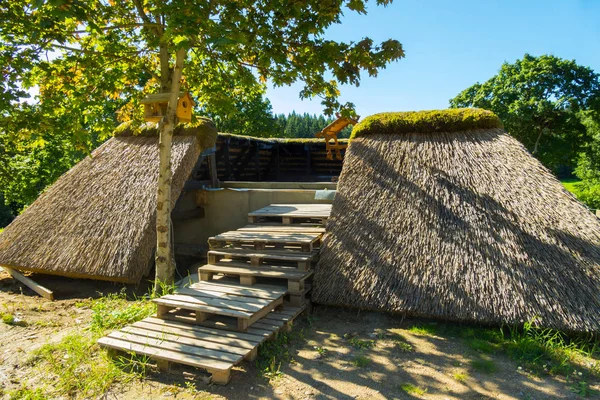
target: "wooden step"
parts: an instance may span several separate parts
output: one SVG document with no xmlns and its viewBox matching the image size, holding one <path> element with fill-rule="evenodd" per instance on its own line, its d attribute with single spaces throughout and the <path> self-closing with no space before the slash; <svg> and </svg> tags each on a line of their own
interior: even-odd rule
<svg viewBox="0 0 600 400">
<path fill-rule="evenodd" d="M 202 266 L 197 270 L 202 281 L 211 281 L 213 274 L 219 274 L 240 276 L 240 282 L 245 285 L 253 285 L 256 281 L 256 277 L 267 278 L 271 278 L 284 279 L 288 280 L 288 291 L 295 293 L 304 291 L 304 280 L 312 275 L 313 271 L 299 271 L 292 268 L 286 268 L 271 266 L 249 266 L 248 264 L 231 261 L 224 261 L 216 265 L 210 264 Z"/>
<path fill-rule="evenodd" d="M 287 294 L 287 289 L 281 286 L 256 284 L 250 287 L 246 285 L 241 285 L 239 282 L 231 280 L 221 279 L 220 280 L 206 281 L 202 281 L 192 284 L 189 288 L 203 291 L 250 297 L 256 297 L 262 299 L 276 299 L 283 295 Z M 186 288 L 180 288 L 175 291 L 180 292 Z M 192 268 L 197 267 L 205 264 L 198 264 Z"/>
<path fill-rule="evenodd" d="M 201 323 L 215 314 L 236 318 L 237 322 L 237 329 L 244 332 L 248 327 L 271 311 L 282 305 L 284 292 L 280 290 L 276 298 L 264 299 L 253 296 L 247 296 L 239 293 L 229 293 L 232 291 L 210 291 L 211 285 L 204 285 L 204 289 L 190 288 L 183 288 L 171 295 L 167 295 L 153 300 L 157 305 L 157 318 L 177 318 L 176 310 L 181 309 L 193 311 L 196 317 L 196 323 Z"/>
<path fill-rule="evenodd" d="M 271 204 L 271 205 L 252 212 L 248 214 L 248 221 L 251 223 L 256 223 L 264 220 L 268 218 L 272 219 L 276 219 L 284 224 L 289 224 L 296 223 L 308 220 L 316 220 L 323 224 L 329 218 L 331 211 L 331 204 Z"/>
<path fill-rule="evenodd" d="M 289 250 L 267 250 L 261 251 L 249 249 L 219 249 L 208 251 L 208 264 L 217 264 L 222 258 L 240 259 L 249 259 L 252 266 L 259 266 L 269 260 L 275 260 L 293 263 L 301 271 L 306 271 L 311 268 L 313 261 L 316 261 L 317 253 L 307 253 Z"/>
<path fill-rule="evenodd" d="M 316 233 L 296 233 L 274 232 L 259 232 L 237 231 L 230 231 L 212 237 L 208 240 L 211 250 L 223 248 L 228 244 L 238 248 L 242 247 L 242 245 L 248 245 L 252 246 L 257 250 L 265 250 L 267 246 L 284 247 L 295 246 L 301 248 L 305 252 L 312 252 L 314 246 L 319 244 L 322 234 Z"/>
<path fill-rule="evenodd" d="M 275 232 L 298 233 L 325 233 L 325 229 L 322 225 L 304 224 L 294 224 L 268 223 L 258 223 L 256 224 L 249 224 L 237 230 L 242 231 L 267 232 Z"/>
<path fill-rule="evenodd" d="M 114 351 L 113 356 L 119 352 L 134 353 L 152 358 L 157 361 L 159 368 L 168 372 L 172 363 L 187 365 L 207 370 L 212 376 L 212 383 L 225 385 L 230 381 L 231 368 L 244 359 L 251 361 L 256 357 L 258 348 L 263 341 L 277 333 L 281 329 L 289 329 L 293 321 L 304 309 L 303 307 L 292 307 L 286 306 L 285 310 L 269 313 L 257 323 L 258 327 L 249 328 L 245 333 L 235 332 L 219 329 L 216 321 L 213 327 L 204 327 L 182 322 L 171 321 L 150 317 L 114 332 L 98 340 L 100 346 Z"/>
</svg>

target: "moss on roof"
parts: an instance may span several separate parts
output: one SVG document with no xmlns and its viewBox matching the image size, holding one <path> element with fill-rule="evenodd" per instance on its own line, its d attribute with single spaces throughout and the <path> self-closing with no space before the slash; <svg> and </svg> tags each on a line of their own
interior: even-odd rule
<svg viewBox="0 0 600 400">
<path fill-rule="evenodd" d="M 184 124 L 179 124 L 174 128 L 174 136 L 196 136 L 202 148 L 208 148 L 215 145 L 217 136 L 217 131 L 215 123 L 211 119 L 204 117 L 196 117 L 193 122 Z M 155 137 L 159 136 L 157 125 L 147 123 L 140 126 L 135 125 L 132 121 L 121 123 L 113 132 L 113 136 L 118 137 L 138 136 L 149 137 Z"/>
<path fill-rule="evenodd" d="M 458 109 L 434 110 L 410 112 L 393 112 L 376 114 L 366 118 L 354 128 L 351 135 L 351 139 L 360 136 L 373 133 L 388 133 L 392 134 L 413 133 L 452 132 L 467 131 L 479 129 L 489 129 L 502 127 L 501 121 L 493 112 L 481 109 L 473 108 Z"/>
<path fill-rule="evenodd" d="M 265 143 L 278 143 L 301 144 L 313 144 L 324 143 L 324 139 L 320 138 L 289 138 L 257 137 L 228 133 L 219 132 L 219 136 L 224 137 L 228 137 L 240 139 L 244 139 L 258 141 Z M 341 143 L 345 143 L 349 140 L 341 138 L 337 140 Z"/>
</svg>

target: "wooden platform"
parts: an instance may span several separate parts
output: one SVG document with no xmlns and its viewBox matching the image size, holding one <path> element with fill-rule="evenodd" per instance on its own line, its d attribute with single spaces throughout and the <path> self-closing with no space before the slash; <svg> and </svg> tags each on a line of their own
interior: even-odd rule
<svg viewBox="0 0 600 400">
<path fill-rule="evenodd" d="M 329 217 L 331 212 L 331 204 L 274 204 L 257 210 L 248 214 L 248 220 L 251 224 L 269 220 L 289 224 L 310 221 L 315 221 L 324 224 Z"/>
<path fill-rule="evenodd" d="M 227 297 L 227 293 L 212 294 L 209 289 L 199 289 L 190 288 L 181 289 L 175 294 L 163 296 L 153 300 L 157 305 L 157 318 L 176 318 L 177 314 L 173 312 L 181 309 L 195 312 L 196 323 L 201 323 L 213 315 L 220 315 L 235 318 L 237 322 L 237 330 L 246 331 L 248 327 L 271 311 L 283 305 L 283 291 L 279 291 L 277 297 L 267 299 L 236 294 Z M 210 287 L 208 282 L 204 287 Z"/>
<path fill-rule="evenodd" d="M 281 248 L 298 247 L 305 252 L 311 252 L 315 246 L 319 244 L 322 235 L 318 233 L 298 233 L 276 232 L 231 231 L 230 231 L 211 237 L 208 241 L 211 249 L 223 248 L 227 245 L 231 245 L 235 247 L 250 246 L 258 250 L 263 250 L 269 247 Z"/>
<path fill-rule="evenodd" d="M 103 347 L 116 351 L 137 354 L 147 356 L 157 361 L 159 368 L 168 371 L 171 363 L 183 364 L 207 370 L 212 376 L 212 381 L 217 384 L 227 384 L 230 379 L 231 368 L 244 359 L 252 360 L 256 357 L 258 346 L 265 340 L 271 337 L 281 329 L 289 327 L 291 323 L 304 309 L 287 306 L 280 312 L 271 312 L 244 333 L 230 331 L 219 328 L 218 321 L 213 321 L 212 327 L 206 327 L 193 325 L 188 322 L 169 321 L 151 317 L 135 323 L 100 339 L 98 343 Z"/>
<path fill-rule="evenodd" d="M 198 267 L 199 276 L 202 281 L 210 281 L 214 274 L 232 275 L 240 277 L 240 283 L 244 285 L 252 285 L 256 283 L 256 278 L 275 278 L 287 280 L 288 287 L 288 291 L 293 292 L 297 292 L 304 289 L 304 281 L 312 275 L 314 271 L 299 271 L 291 267 L 263 266 L 248 266 L 247 264 L 231 261 L 216 265 L 209 264 Z"/>
<path fill-rule="evenodd" d="M 309 270 L 312 264 L 318 257 L 318 253 L 309 253 L 287 250 L 269 250 L 259 251 L 251 249 L 224 249 L 210 250 L 208 253 L 208 264 L 215 264 L 224 259 L 235 259 L 249 261 L 251 266 L 259 266 L 271 261 L 283 262 L 295 267 L 301 271 L 305 271 Z"/>
</svg>

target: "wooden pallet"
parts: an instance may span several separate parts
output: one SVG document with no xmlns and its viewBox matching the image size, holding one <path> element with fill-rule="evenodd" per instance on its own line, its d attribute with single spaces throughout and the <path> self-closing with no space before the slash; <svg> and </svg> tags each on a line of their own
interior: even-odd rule
<svg viewBox="0 0 600 400">
<path fill-rule="evenodd" d="M 184 288 L 171 295 L 167 295 L 153 300 L 157 305 L 157 317 L 166 319 L 177 318 L 176 310 L 180 309 L 193 311 L 196 317 L 195 322 L 200 324 L 215 315 L 231 317 L 237 321 L 237 330 L 244 331 L 256 321 L 283 304 L 283 291 L 279 290 L 278 295 L 273 298 L 262 298 L 235 293 L 209 291 L 211 284 L 204 284 L 205 289 Z"/>
<path fill-rule="evenodd" d="M 233 261 L 223 261 L 216 265 L 210 264 L 204 265 L 198 268 L 198 272 L 201 281 L 210 281 L 214 274 L 218 274 L 239 276 L 241 285 L 255 285 L 257 277 L 264 278 L 274 278 L 287 280 L 288 284 L 288 292 L 298 293 L 304 291 L 305 287 L 304 281 L 313 275 L 313 271 L 299 271 L 295 268 L 270 266 L 250 266 L 245 263 L 241 263 Z"/>
<path fill-rule="evenodd" d="M 275 232 L 298 233 L 325 233 L 325 229 L 322 225 L 306 224 L 290 224 L 286 225 L 279 223 L 259 223 L 255 224 L 250 224 L 238 229 L 238 231 L 265 232 Z"/>
<path fill-rule="evenodd" d="M 296 233 L 274 232 L 229 231 L 212 237 L 208 240 L 211 250 L 222 248 L 228 245 L 240 248 L 244 245 L 251 246 L 257 250 L 265 250 L 267 246 L 271 247 L 288 248 L 293 246 L 298 247 L 304 252 L 312 252 L 314 247 L 319 244 L 322 235 L 318 233 Z"/>
<path fill-rule="evenodd" d="M 271 312 L 244 333 L 227 331 L 219 328 L 219 321 L 213 321 L 213 327 L 196 326 L 185 322 L 169 321 L 151 317 L 112 333 L 98 341 L 99 345 L 112 351 L 111 355 L 116 355 L 120 352 L 134 353 L 155 359 L 161 370 L 169 371 L 173 363 L 191 366 L 203 369 L 211 374 L 213 383 L 223 385 L 229 383 L 232 367 L 244 359 L 252 360 L 256 357 L 259 344 L 276 334 L 282 328 L 289 329 L 294 318 L 302 312 L 304 308 L 287 306 L 280 312 Z"/>
<path fill-rule="evenodd" d="M 284 224 L 299 223 L 309 221 L 317 221 L 324 225 L 331 212 L 331 204 L 274 204 L 257 210 L 248 214 L 248 221 L 251 223 L 256 223 L 267 220 L 275 220 Z"/>
<path fill-rule="evenodd" d="M 251 249 L 221 249 L 217 250 L 210 250 L 208 253 L 208 264 L 216 264 L 223 259 L 236 259 L 249 260 L 251 266 L 259 266 L 263 265 L 268 261 L 274 260 L 287 263 L 294 266 L 301 271 L 308 271 L 317 257 L 317 253 L 307 253 L 290 250 L 269 250 L 259 251 Z"/>
</svg>

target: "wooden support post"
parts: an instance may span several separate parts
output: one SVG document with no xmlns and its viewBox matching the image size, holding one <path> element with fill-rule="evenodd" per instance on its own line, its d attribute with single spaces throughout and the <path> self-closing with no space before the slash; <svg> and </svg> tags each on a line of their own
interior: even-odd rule
<svg viewBox="0 0 600 400">
<path fill-rule="evenodd" d="M 169 312 L 170 308 L 170 307 L 164 305 L 158 304 L 157 305 L 157 318 L 161 318 L 161 319 L 167 316 Z"/>
<path fill-rule="evenodd" d="M 289 292 L 294 293 L 298 293 L 303 291 L 304 289 L 304 281 L 296 281 L 288 280 L 288 288 Z"/>
<path fill-rule="evenodd" d="M 210 315 L 211 314 L 203 312 L 197 311 L 195 312 L 196 316 L 196 322 L 199 323 L 204 322 Z"/>
<path fill-rule="evenodd" d="M 213 275 L 212 273 L 208 272 L 200 272 L 200 280 L 203 281 L 210 281 L 212 279 Z"/>
<path fill-rule="evenodd" d="M 304 301 L 304 295 L 303 293 L 299 294 L 295 293 L 297 294 L 290 294 L 290 305 L 294 307 L 300 307 L 303 305 Z"/>
<path fill-rule="evenodd" d="M 214 153 L 212 153 L 209 157 L 209 165 L 210 175 L 211 185 L 214 189 L 215 188 L 219 187 L 219 182 L 217 174 L 217 166 L 216 157 Z"/>
<path fill-rule="evenodd" d="M 247 361 L 253 361 L 257 358 L 258 352 L 258 347 L 254 347 L 251 351 L 251 352 L 247 354 L 244 358 Z"/>
<path fill-rule="evenodd" d="M 225 175 L 227 180 L 231 180 L 232 178 L 231 162 L 230 157 L 230 140 L 228 137 L 225 142 L 224 148 L 225 166 Z"/>
<path fill-rule="evenodd" d="M 214 264 L 218 262 L 222 257 L 222 255 L 210 254 L 208 254 L 208 263 L 210 264 Z"/>
<path fill-rule="evenodd" d="M 251 265 L 254 266 L 259 266 L 261 265 L 261 261 L 262 257 L 250 257 Z"/>
<path fill-rule="evenodd" d="M 240 276 L 240 283 L 243 285 L 252 285 L 256 283 L 256 277 L 252 276 Z"/>
<path fill-rule="evenodd" d="M 248 328 L 248 319 L 244 318 L 239 318 L 238 317 L 237 322 L 238 331 L 243 332 L 247 330 Z"/>
<path fill-rule="evenodd" d="M 299 261 L 298 264 L 298 270 L 301 271 L 308 271 L 311 267 L 311 262 L 309 261 Z"/>
<path fill-rule="evenodd" d="M 170 362 L 167 360 L 162 359 L 158 359 L 156 360 L 158 369 L 162 372 L 166 373 L 170 373 L 171 367 L 171 362 Z"/>
<path fill-rule="evenodd" d="M 312 252 L 313 248 L 312 242 L 308 244 L 302 244 L 301 247 L 302 251 L 305 252 Z"/>
<path fill-rule="evenodd" d="M 257 217 L 253 216 L 248 216 L 248 222 L 251 224 L 253 224 L 257 222 Z"/>
<path fill-rule="evenodd" d="M 292 218 L 290 217 L 282 217 L 282 223 L 288 225 L 292 223 Z"/>
<path fill-rule="evenodd" d="M 209 370 L 208 372 L 212 374 L 211 382 L 215 384 L 221 385 L 225 385 L 229 382 L 230 378 L 230 370 L 221 371 L 217 370 Z"/>
<path fill-rule="evenodd" d="M 29 278 L 25 276 L 18 271 L 9 267 L 3 266 L 2 267 L 5 271 L 15 279 L 19 281 L 41 296 L 49 300 L 54 300 L 53 292 L 42 286 L 38 284 Z"/>
<path fill-rule="evenodd" d="M 256 250 L 264 250 L 266 247 L 266 241 L 260 241 L 258 240 L 254 242 L 254 246 Z"/>
</svg>

